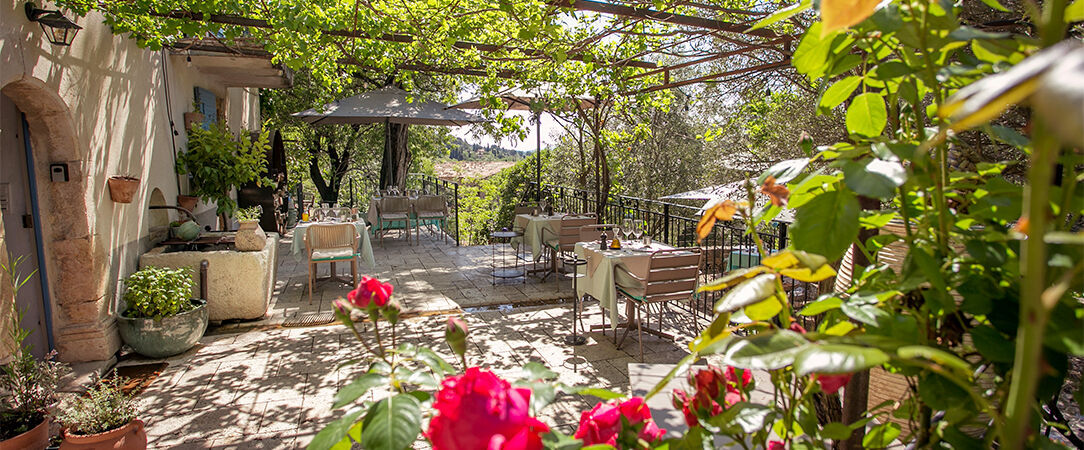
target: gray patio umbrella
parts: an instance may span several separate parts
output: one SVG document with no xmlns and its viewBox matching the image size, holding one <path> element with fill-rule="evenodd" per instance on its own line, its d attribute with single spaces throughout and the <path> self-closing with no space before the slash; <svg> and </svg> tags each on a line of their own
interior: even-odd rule
<svg viewBox="0 0 1084 450">
<path fill-rule="evenodd" d="M 684 192 L 677 193 L 659 197 L 660 200 L 707 200 L 720 197 L 730 199 L 742 199 L 747 195 L 744 188 L 744 181 L 736 181 L 730 183 L 722 184 Z"/>
<path fill-rule="evenodd" d="M 365 124 L 384 123 L 386 128 L 384 161 L 381 171 L 381 187 L 402 182 L 396 174 L 401 171 L 408 161 L 406 154 L 396 155 L 391 137 L 393 124 L 403 126 L 402 133 L 405 142 L 407 125 L 421 125 L 458 126 L 487 121 L 480 116 L 457 110 L 449 110 L 445 104 L 417 99 L 413 102 L 408 101 L 409 93 L 395 86 L 387 86 L 382 88 L 335 101 L 318 108 L 309 109 L 292 115 L 310 124 L 317 125 L 344 124 Z"/>
<path fill-rule="evenodd" d="M 536 128 L 536 184 L 538 188 L 536 200 L 540 200 L 542 188 L 541 181 L 541 144 L 540 123 L 542 108 L 532 108 L 532 106 L 545 100 L 544 92 L 537 94 L 518 89 L 510 89 L 499 95 L 498 99 L 506 105 L 506 109 L 520 111 L 533 111 Z M 480 98 L 473 99 L 447 107 L 451 109 L 484 109 Z M 588 98 L 577 98 L 581 108 L 586 109 L 594 108 L 596 103 L 594 99 Z"/>
</svg>

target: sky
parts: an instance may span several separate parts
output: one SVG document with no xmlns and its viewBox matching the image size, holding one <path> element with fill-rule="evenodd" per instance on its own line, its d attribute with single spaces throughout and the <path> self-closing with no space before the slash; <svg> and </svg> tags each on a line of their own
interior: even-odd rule
<svg viewBox="0 0 1084 450">
<path fill-rule="evenodd" d="M 471 126 L 453 127 L 450 133 L 471 144 L 488 145 L 498 144 L 504 147 L 522 151 L 532 151 L 536 150 L 535 125 L 529 121 L 530 114 L 526 112 L 513 111 L 508 113 L 522 116 L 525 124 L 528 129 L 528 134 L 525 140 L 519 141 L 512 137 L 507 137 L 496 142 L 493 137 L 482 133 L 480 128 Z M 543 149 L 555 144 L 559 141 L 559 137 L 565 131 L 550 114 L 543 114 L 541 123 L 542 143 Z"/>
</svg>

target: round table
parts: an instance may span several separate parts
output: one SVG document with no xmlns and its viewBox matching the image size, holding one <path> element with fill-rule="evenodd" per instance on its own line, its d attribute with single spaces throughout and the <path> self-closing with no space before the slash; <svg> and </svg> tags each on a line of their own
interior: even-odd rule
<svg viewBox="0 0 1084 450">
<path fill-rule="evenodd" d="M 502 230 L 491 233 L 490 236 L 493 247 L 491 251 L 492 281 L 493 285 L 496 285 L 498 280 L 502 280 L 518 278 L 522 278 L 524 284 L 526 283 L 525 268 L 520 265 L 520 258 L 515 253 L 511 254 L 512 264 L 508 265 L 507 261 L 509 257 L 508 253 L 512 246 L 508 245 L 513 238 L 522 237 L 523 233 L 512 231 Z"/>
</svg>

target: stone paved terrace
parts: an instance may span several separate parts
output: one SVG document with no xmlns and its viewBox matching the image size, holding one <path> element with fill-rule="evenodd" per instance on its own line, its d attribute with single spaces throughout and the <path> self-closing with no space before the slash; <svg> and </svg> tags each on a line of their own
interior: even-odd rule
<svg viewBox="0 0 1084 450">
<path fill-rule="evenodd" d="M 362 356 L 364 351 L 345 327 L 334 323 L 304 327 L 284 327 L 282 322 L 296 316 L 330 311 L 330 301 L 346 294 L 350 286 L 330 281 L 319 284 L 310 306 L 307 297 L 305 264 L 288 255 L 291 235 L 282 239 L 277 285 L 269 318 L 260 321 L 224 324 L 212 328 L 195 349 L 171 359 L 161 375 L 139 395 L 141 417 L 147 424 L 151 448 L 303 448 L 324 425 L 338 416 L 329 410 L 335 392 L 360 372 L 357 366 L 338 367 L 341 362 Z M 421 246 L 408 246 L 400 240 L 373 241 L 378 268 L 358 271 L 395 283 L 395 293 L 408 312 L 400 327 L 400 341 L 429 346 L 452 362 L 451 355 L 443 341 L 443 324 L 448 313 L 462 313 L 471 328 L 469 364 L 484 366 L 513 379 L 523 364 L 535 360 L 558 372 L 563 383 L 580 385 L 589 384 L 628 393 L 628 364 L 637 361 L 637 344 L 631 335 L 620 349 L 614 346 L 611 333 L 589 332 L 587 345 L 572 347 L 562 341 L 570 331 L 572 304 L 560 301 L 552 275 L 545 284 L 531 278 L 527 283 L 492 287 L 490 273 L 490 246 L 461 247 L 427 240 L 423 233 Z M 564 394 L 540 414 L 546 423 L 572 433 L 581 413 L 594 405 L 596 399 Z M 690 324 L 685 320 L 676 343 L 645 335 L 645 363 L 675 363 L 686 355 Z M 584 323 L 589 326 L 602 320 L 597 304 L 588 302 Z M 122 356 L 120 366 L 148 363 L 138 356 Z M 564 279 L 561 294 L 570 299 L 572 286 Z M 682 314 L 674 311 L 668 323 L 675 324 Z M 422 440 L 415 447 L 428 447 Z M 325 264 L 321 276 L 328 274 Z"/>
</svg>

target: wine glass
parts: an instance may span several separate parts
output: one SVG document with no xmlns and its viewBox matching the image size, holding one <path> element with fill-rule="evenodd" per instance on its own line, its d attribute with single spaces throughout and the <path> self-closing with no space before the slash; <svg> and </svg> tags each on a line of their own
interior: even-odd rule
<svg viewBox="0 0 1084 450">
<path fill-rule="evenodd" d="M 632 224 L 630 218 L 623 218 L 621 225 L 621 233 L 625 236 L 625 241 L 629 240 L 632 232 L 631 227 Z"/>
<path fill-rule="evenodd" d="M 640 240 L 644 232 L 644 228 L 645 224 L 642 219 L 635 219 L 633 226 L 633 235 L 636 240 Z"/>
</svg>

